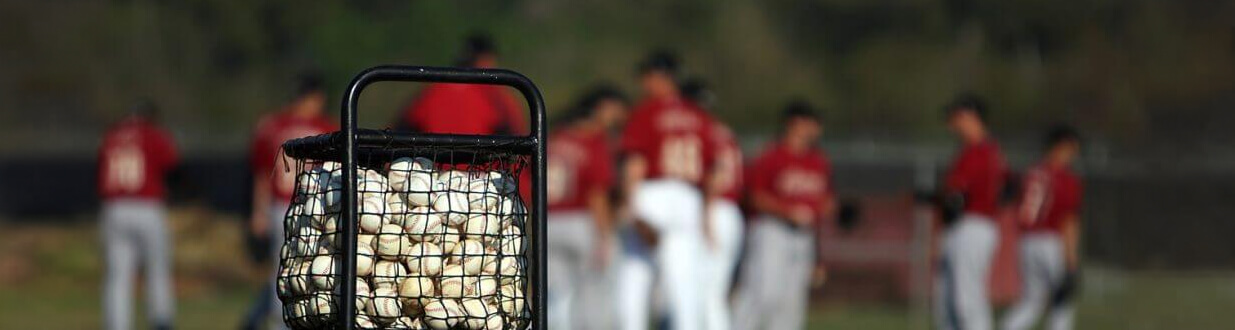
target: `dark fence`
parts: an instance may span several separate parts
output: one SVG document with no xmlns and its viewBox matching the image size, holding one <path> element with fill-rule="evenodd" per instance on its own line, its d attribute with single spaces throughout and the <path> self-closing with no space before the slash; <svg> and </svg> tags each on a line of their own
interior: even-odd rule
<svg viewBox="0 0 1235 330">
<path fill-rule="evenodd" d="M 1085 253 L 1089 261 L 1130 269 L 1235 269 L 1235 202 L 1235 172 L 1206 171 L 1183 173 L 1169 171 L 1111 174 L 1088 168 L 1085 174 L 1086 198 L 1083 214 Z M 98 201 L 95 192 L 95 161 L 91 158 L 39 157 L 0 159 L 0 218 L 10 222 L 69 221 L 83 218 L 74 216 L 96 212 Z M 194 157 L 186 160 L 182 180 L 173 187 L 172 203 L 177 205 L 194 204 L 229 213 L 246 214 L 250 198 L 251 180 L 246 159 L 233 157 Z M 904 161 L 875 161 L 847 162 L 841 157 L 835 157 L 836 186 L 844 197 L 884 199 L 910 195 L 922 169 Z M 911 226 L 911 219 L 903 219 L 904 226 Z"/>
</svg>

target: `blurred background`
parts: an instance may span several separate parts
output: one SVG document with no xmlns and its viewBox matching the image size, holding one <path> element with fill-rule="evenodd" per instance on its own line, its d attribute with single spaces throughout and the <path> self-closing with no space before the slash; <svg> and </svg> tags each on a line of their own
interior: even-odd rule
<svg viewBox="0 0 1235 330">
<path fill-rule="evenodd" d="M 1077 321 L 1080 329 L 1225 328 L 1235 321 L 1225 307 L 1235 304 L 1235 221 L 1226 221 L 1235 211 L 1235 133 L 1235 1 L 1054 0 L 985 2 L 968 0 L 486 1 L 112 1 L 0 1 L 0 262 L 0 328 L 96 328 L 99 324 L 100 243 L 94 160 L 102 132 L 138 99 L 149 98 L 160 106 L 162 120 L 177 141 L 185 161 L 188 188 L 172 189 L 171 214 L 178 327 L 210 329 L 238 323 L 266 272 L 248 259 L 245 244 L 247 146 L 259 115 L 277 110 L 293 95 L 295 74 L 309 67 L 325 74 L 332 117 L 344 86 L 360 70 L 378 64 L 451 65 L 466 35 L 479 29 L 495 36 L 503 66 L 526 74 L 540 86 L 553 114 L 593 82 L 611 81 L 635 93 L 635 65 L 650 49 L 667 48 L 681 52 L 686 70 L 709 81 L 717 93 L 716 115 L 734 127 L 747 154 L 754 156 L 773 134 L 779 109 L 789 99 L 799 95 L 824 108 L 824 148 L 832 158 L 839 193 L 862 200 L 866 219 L 853 232 L 826 240 L 830 282 L 813 296 L 810 328 L 867 329 L 927 328 L 925 238 L 913 190 L 929 186 L 955 151 L 939 110 L 956 92 L 973 91 L 990 99 L 993 129 L 1014 168 L 1034 161 L 1043 128 L 1062 121 L 1079 127 L 1087 145 L 1080 168 L 1087 190 L 1083 212 L 1085 280 Z M 362 126 L 386 128 L 421 86 L 389 84 L 373 88 L 363 98 Z M 997 261 L 992 280 L 995 309 L 1013 302 L 1019 287 L 1011 261 Z"/>
</svg>

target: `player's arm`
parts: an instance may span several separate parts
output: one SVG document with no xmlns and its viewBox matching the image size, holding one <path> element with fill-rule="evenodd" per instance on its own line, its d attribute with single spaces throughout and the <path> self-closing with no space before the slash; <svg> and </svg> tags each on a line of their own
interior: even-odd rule
<svg viewBox="0 0 1235 330">
<path fill-rule="evenodd" d="M 250 219 L 250 228 L 253 234 L 258 236 L 266 234 L 269 220 L 266 219 L 269 209 L 271 201 L 271 193 L 269 183 L 262 179 L 271 173 L 263 173 L 260 171 L 253 172 L 252 203 L 252 213 Z"/>
<path fill-rule="evenodd" d="M 598 267 L 603 268 L 608 265 L 609 248 L 613 234 L 613 214 L 609 194 L 607 190 L 598 187 L 590 190 L 588 194 L 587 202 L 590 212 L 595 223 L 596 235 L 593 260 Z"/>
<path fill-rule="evenodd" d="M 1062 232 L 1066 265 L 1068 270 L 1074 270 L 1078 268 L 1079 262 L 1079 246 L 1080 228 L 1078 215 L 1074 213 L 1066 217 Z"/>
<path fill-rule="evenodd" d="M 267 214 L 271 201 L 271 189 L 267 180 L 271 174 L 269 169 L 273 167 L 271 153 L 266 146 L 269 145 L 267 135 L 262 133 L 264 124 L 259 124 L 258 133 L 250 149 L 250 163 L 252 167 L 251 207 L 249 221 L 249 228 L 254 236 L 266 235 L 268 223 Z"/>
<path fill-rule="evenodd" d="M 613 175 L 614 160 L 611 151 L 607 146 L 596 151 L 592 159 L 591 170 L 584 175 L 588 183 L 587 205 L 594 221 L 596 233 L 593 250 L 595 263 L 600 269 L 606 267 L 609 261 L 613 233 L 615 212 L 612 203 L 611 191 L 614 183 Z"/>
</svg>

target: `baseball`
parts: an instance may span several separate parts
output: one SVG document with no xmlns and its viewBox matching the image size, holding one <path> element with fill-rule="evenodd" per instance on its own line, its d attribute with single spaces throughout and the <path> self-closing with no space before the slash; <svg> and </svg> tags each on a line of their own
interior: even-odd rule
<svg viewBox="0 0 1235 330">
<path fill-rule="evenodd" d="M 421 275 L 428 276 L 437 276 L 442 270 L 442 251 L 437 245 L 427 242 L 421 242 L 411 246 L 409 255 L 405 260 L 408 268 Z"/>
<path fill-rule="evenodd" d="M 417 308 L 421 306 L 421 299 L 434 296 L 434 283 L 429 277 L 417 276 L 406 278 L 399 283 L 399 295 L 404 301 L 405 307 L 413 306 Z"/>
<path fill-rule="evenodd" d="M 466 317 L 463 323 L 465 328 L 476 330 L 483 330 L 487 329 L 487 321 L 489 316 L 498 313 L 497 307 L 485 303 L 480 299 L 463 299 L 460 303 Z"/>
<path fill-rule="evenodd" d="M 357 254 L 356 259 L 356 276 L 369 276 L 373 274 L 374 262 L 374 258 L 375 254 L 372 248 L 366 245 L 358 245 L 356 251 Z"/>
<path fill-rule="evenodd" d="M 441 186 L 437 189 L 444 190 L 463 191 L 470 180 L 468 180 L 468 176 L 466 172 L 455 170 L 450 170 L 442 172 L 437 172 L 434 178 L 435 182 L 435 186 Z"/>
<path fill-rule="evenodd" d="M 311 317 L 311 298 L 293 301 L 293 303 L 285 306 L 285 314 L 291 314 L 292 319 L 287 321 L 295 326 L 304 327 L 312 327 L 315 318 Z"/>
<path fill-rule="evenodd" d="M 324 182 L 320 189 L 323 191 L 319 195 L 328 210 L 338 210 L 341 206 L 340 200 L 341 202 L 342 183 L 337 181 Z"/>
<path fill-rule="evenodd" d="M 404 157 L 395 160 L 391 163 L 389 173 L 387 177 L 389 185 L 397 191 L 405 192 L 409 191 L 407 183 L 409 177 L 422 174 L 431 179 L 431 176 L 427 176 L 431 171 L 433 167 L 432 161 L 426 158 L 418 157 L 414 159 L 409 157 Z"/>
<path fill-rule="evenodd" d="M 434 300 L 426 304 L 424 311 L 424 320 L 426 325 L 435 330 L 445 330 L 450 328 L 457 324 L 459 320 L 465 316 L 457 302 L 449 299 Z"/>
<path fill-rule="evenodd" d="M 488 214 L 472 214 L 466 221 L 463 226 L 463 232 L 470 239 L 477 239 L 496 235 L 501 227 L 501 221 L 499 216 Z"/>
<path fill-rule="evenodd" d="M 412 173 L 407 177 L 404 191 L 407 195 L 407 199 L 409 203 L 415 206 L 430 206 L 430 193 L 433 189 L 433 178 L 427 173 Z"/>
<path fill-rule="evenodd" d="M 381 258 L 389 260 L 397 260 L 403 255 L 409 254 L 412 246 L 411 242 L 404 236 L 402 227 L 392 224 L 386 224 L 381 226 L 376 238 L 377 250 L 376 248 L 377 255 Z"/>
<path fill-rule="evenodd" d="M 442 219 L 437 213 L 429 213 L 427 208 L 417 208 L 412 210 L 412 213 L 406 217 L 403 223 L 404 232 L 410 235 L 413 240 L 423 241 L 427 240 L 432 241 L 433 239 L 432 235 L 437 235 L 443 233 Z"/>
<path fill-rule="evenodd" d="M 518 182 L 517 178 L 507 177 L 498 172 L 490 172 L 489 177 L 491 185 L 495 187 L 495 192 L 504 195 L 513 193 L 518 190 Z"/>
<path fill-rule="evenodd" d="M 507 284 L 519 278 L 522 272 L 523 266 L 523 260 L 517 257 L 510 256 L 506 256 L 493 263 L 486 265 L 486 272 L 492 264 L 493 272 L 502 280 L 503 284 Z"/>
<path fill-rule="evenodd" d="M 299 269 L 293 271 L 291 276 L 289 278 L 292 290 L 296 295 L 302 295 L 310 293 L 313 291 L 312 283 L 309 276 L 311 267 L 309 263 L 304 263 L 299 266 Z"/>
<path fill-rule="evenodd" d="M 467 275 L 476 275 L 480 273 L 483 265 L 485 249 L 482 243 L 476 240 L 467 239 L 462 241 L 453 248 L 450 252 L 450 257 L 447 263 L 460 264 Z"/>
<path fill-rule="evenodd" d="M 323 216 L 327 214 L 326 208 L 321 198 L 317 197 L 311 197 L 306 199 L 302 205 L 301 214 L 303 215 L 317 217 Z"/>
<path fill-rule="evenodd" d="M 524 301 L 522 290 L 511 285 L 504 285 L 501 290 L 498 300 L 502 311 L 509 315 L 519 315 L 519 312 L 523 309 Z"/>
<path fill-rule="evenodd" d="M 388 186 L 382 181 L 377 181 L 366 178 L 357 183 L 356 189 L 358 193 L 358 199 L 364 200 L 369 199 L 375 199 L 384 202 L 386 193 L 388 190 Z"/>
<path fill-rule="evenodd" d="M 440 291 L 440 296 L 448 298 L 460 298 L 464 296 L 464 288 L 470 285 L 474 285 L 478 278 L 469 276 L 465 276 L 461 267 L 457 265 L 449 265 L 443 270 L 441 279 L 438 287 Z"/>
<path fill-rule="evenodd" d="M 376 235 L 370 234 L 359 234 L 356 241 L 358 249 L 361 246 L 367 246 L 372 250 L 375 246 Z"/>
<path fill-rule="evenodd" d="M 522 202 L 518 199 L 514 197 L 506 197 L 508 198 L 503 198 L 499 206 L 495 211 L 499 214 L 507 215 L 518 214 L 526 214 L 526 210 Z"/>
<path fill-rule="evenodd" d="M 316 256 L 311 263 L 311 279 L 313 286 L 319 290 L 326 291 L 332 290 L 334 287 L 334 278 L 335 260 L 334 256 L 328 255 Z"/>
<path fill-rule="evenodd" d="M 364 313 L 360 313 L 356 315 L 355 324 L 357 328 L 362 329 L 376 329 L 381 327 L 376 323 L 368 316 L 363 314 Z"/>
<path fill-rule="evenodd" d="M 363 177 L 362 175 L 363 180 L 368 181 L 378 182 L 384 184 L 386 183 L 386 177 L 376 170 L 372 169 L 365 168 L 363 171 Z"/>
<path fill-rule="evenodd" d="M 510 227 L 503 228 L 498 239 L 499 250 L 505 255 L 520 255 L 524 252 L 523 233 L 519 227 L 512 226 Z"/>
<path fill-rule="evenodd" d="M 373 291 L 369 285 L 365 280 L 359 278 L 355 280 L 356 282 L 356 295 L 355 293 L 356 301 L 356 307 L 362 309 L 369 305 L 372 301 Z"/>
<path fill-rule="evenodd" d="M 498 281 L 494 278 L 485 276 L 483 277 L 476 277 L 476 280 L 471 285 L 467 285 L 464 289 L 463 296 L 470 298 L 484 298 L 492 296 L 497 293 L 497 290 L 499 286 Z"/>
<path fill-rule="evenodd" d="M 313 195 L 320 192 L 321 173 L 317 170 L 310 170 L 299 175 L 298 180 L 297 189 L 301 194 L 308 195 Z"/>
<path fill-rule="evenodd" d="M 444 230 L 443 234 L 440 235 L 440 240 L 441 246 L 444 251 L 452 251 L 457 243 L 461 240 L 461 236 L 458 231 L 453 228 L 446 227 Z"/>
<path fill-rule="evenodd" d="M 396 261 L 380 260 L 375 264 L 373 272 L 373 278 L 372 280 L 375 286 L 379 286 L 382 284 L 396 283 L 399 278 L 405 277 L 407 273 L 402 264 Z"/>
<path fill-rule="evenodd" d="M 498 195 L 490 193 L 468 193 L 469 212 L 487 212 L 500 207 L 501 197 Z"/>
<path fill-rule="evenodd" d="M 389 222 L 397 224 L 402 223 L 409 209 L 407 203 L 402 199 L 401 194 L 391 193 L 386 196 L 386 204 L 385 215 L 387 215 Z"/>
<path fill-rule="evenodd" d="M 391 328 L 399 329 L 420 330 L 426 329 L 422 322 L 418 319 L 415 319 L 405 316 L 401 317 L 391 324 Z"/>
<path fill-rule="evenodd" d="M 374 291 L 374 296 L 372 301 L 373 309 L 373 316 L 379 319 L 386 320 L 392 320 L 396 319 L 402 315 L 402 305 L 398 298 L 398 294 L 395 290 L 387 288 L 379 288 Z"/>
<path fill-rule="evenodd" d="M 384 210 L 384 203 L 371 202 L 370 200 L 366 200 L 362 205 L 361 209 L 361 213 L 358 218 L 358 226 L 363 233 L 377 233 L 383 224 L 389 223 L 382 214 L 382 210 Z"/>
<path fill-rule="evenodd" d="M 449 213 L 462 215 L 468 213 L 470 205 L 467 194 L 459 192 L 441 192 L 432 194 L 433 205 L 432 206 L 435 211 L 442 213 Z M 462 220 L 466 220 L 466 216 L 463 216 L 461 221 L 455 222 L 448 221 L 449 225 L 453 226 L 457 226 Z"/>
</svg>

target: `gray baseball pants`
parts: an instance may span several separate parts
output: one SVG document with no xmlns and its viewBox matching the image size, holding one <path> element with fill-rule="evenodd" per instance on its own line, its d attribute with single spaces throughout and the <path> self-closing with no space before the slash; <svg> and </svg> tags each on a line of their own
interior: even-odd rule
<svg viewBox="0 0 1235 330">
<path fill-rule="evenodd" d="M 993 219 L 980 215 L 967 213 L 953 225 L 944 231 L 941 244 L 941 258 L 935 282 L 935 306 L 936 322 L 939 329 L 975 330 L 992 330 L 992 317 L 987 292 L 987 286 L 992 258 L 997 247 L 999 238 L 998 229 Z"/>
<path fill-rule="evenodd" d="M 740 285 L 735 303 L 733 329 L 738 330 L 798 330 L 804 327 L 804 315 L 808 305 L 811 275 L 815 261 L 814 238 L 812 231 L 791 227 L 787 221 L 762 214 L 751 226 L 748 235 L 746 259 L 740 274 Z"/>
<path fill-rule="evenodd" d="M 586 210 L 575 212 L 554 212 L 548 215 L 548 233 L 547 240 L 548 252 L 549 282 L 553 284 L 548 289 L 548 317 L 552 329 L 612 329 L 614 325 L 610 295 L 612 282 L 611 267 L 599 268 L 594 259 L 596 246 L 596 228 L 592 217 Z M 608 259 L 613 262 L 613 255 Z"/>
<path fill-rule="evenodd" d="M 1020 242 L 1020 265 L 1022 288 L 1020 299 L 1003 319 L 1003 328 L 1010 330 L 1030 329 L 1045 309 L 1049 309 L 1049 317 L 1045 329 L 1064 330 L 1071 329 L 1074 309 L 1070 302 L 1060 306 L 1052 306 L 1050 302 L 1051 294 L 1064 278 L 1066 270 L 1062 239 L 1056 233 L 1030 233 L 1022 236 Z"/>
<path fill-rule="evenodd" d="M 105 253 L 106 270 L 104 275 L 102 300 L 105 328 L 114 330 L 129 329 L 133 326 L 131 318 L 135 277 L 140 263 L 146 272 L 149 317 L 154 325 L 171 325 L 175 310 L 171 279 L 171 246 L 166 221 L 166 209 L 162 201 L 150 199 L 112 199 L 104 202 L 102 208 L 102 222 L 100 230 Z"/>
</svg>

